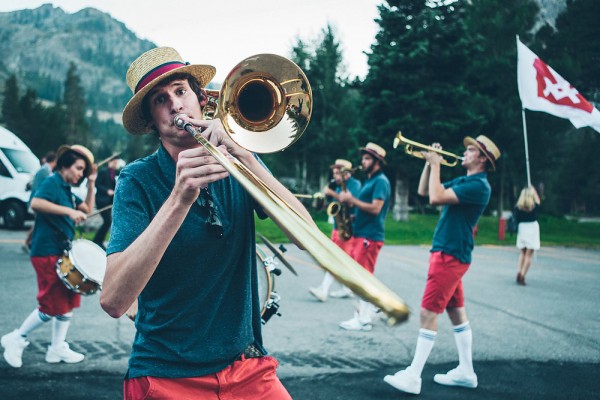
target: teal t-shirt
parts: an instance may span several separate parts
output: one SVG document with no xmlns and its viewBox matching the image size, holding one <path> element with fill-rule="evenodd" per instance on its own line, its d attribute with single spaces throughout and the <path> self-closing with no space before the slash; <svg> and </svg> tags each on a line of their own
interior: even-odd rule
<svg viewBox="0 0 600 400">
<path fill-rule="evenodd" d="M 431 252 L 440 251 L 453 256 L 464 263 L 471 264 L 471 254 L 474 246 L 473 231 L 475 226 L 490 200 L 491 190 L 485 171 L 474 175 L 460 177 L 448 182 L 444 183 L 444 187 L 453 189 L 459 201 L 458 204 L 445 205 L 442 210 L 441 216 L 435 229 Z"/>
<path fill-rule="evenodd" d="M 138 298 L 139 307 L 136 322 L 136 333 L 129 362 L 128 377 L 150 376 L 172 378 L 201 376 L 219 371 L 231 364 L 248 345 L 254 343 L 262 349 L 260 302 L 258 296 L 254 217 L 255 202 L 234 178 L 229 177 L 209 185 L 216 211 L 223 225 L 223 236 L 218 238 L 206 223 L 209 209 L 201 206 L 200 199 L 194 204 L 171 242 L 148 283 Z M 175 163 L 162 145 L 154 154 L 130 164 L 122 170 L 116 187 L 111 234 L 107 254 L 123 251 L 145 230 L 172 191 L 175 180 Z"/>
<path fill-rule="evenodd" d="M 57 255 L 62 255 L 66 247 L 65 240 L 72 241 L 75 233 L 75 223 L 69 216 L 41 213 L 36 213 L 34 228 L 30 250 L 30 257 Z M 82 203 L 81 199 L 71 192 L 71 187 L 62 177 L 57 171 L 42 181 L 42 182 L 31 198 L 40 198 L 59 205 L 75 209 Z"/>
<path fill-rule="evenodd" d="M 374 241 L 384 241 L 385 235 L 384 226 L 385 220 L 389 206 L 389 202 L 391 193 L 391 186 L 387 177 L 380 170 L 371 177 L 365 181 L 359 193 L 358 198 L 361 201 L 371 203 L 375 199 L 383 200 L 384 204 L 380 213 L 377 215 L 370 214 L 357 209 L 354 227 L 354 236 L 358 238 L 365 238 Z"/>
</svg>

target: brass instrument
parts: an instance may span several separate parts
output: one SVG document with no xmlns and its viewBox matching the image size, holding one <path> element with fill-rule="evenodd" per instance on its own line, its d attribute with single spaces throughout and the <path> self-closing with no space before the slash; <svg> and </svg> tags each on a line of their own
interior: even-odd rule
<svg viewBox="0 0 600 400">
<path fill-rule="evenodd" d="M 465 158 L 449 152 L 419 143 L 408 139 L 402 136 L 401 132 L 399 131 L 396 136 L 393 143 L 393 147 L 396 148 L 401 144 L 405 145 L 405 153 L 413 156 L 422 159 L 424 158 L 421 151 L 414 152 L 413 146 L 422 149 L 422 151 L 429 151 L 435 152 L 443 156 L 446 156 L 454 159 L 454 162 L 449 162 L 442 158 L 441 164 L 447 166 L 452 167 L 457 165 L 459 160 L 460 162 Z"/>
<path fill-rule="evenodd" d="M 344 241 L 350 239 L 353 235 L 351 210 L 348 206 L 343 204 L 338 201 L 333 201 L 327 206 L 327 215 L 336 219 L 336 223 L 338 230 L 339 238 Z M 341 171 L 342 175 L 341 191 L 347 191 L 346 181 L 343 175 L 345 172 L 349 172 L 353 173 L 358 170 L 362 170 L 362 166 L 358 166 L 350 169 L 343 168 Z"/>
<path fill-rule="evenodd" d="M 219 94 L 216 114 L 233 140 L 250 151 L 267 153 L 284 149 L 299 138 L 308 124 L 312 110 L 312 94 L 310 85 L 303 71 L 291 61 L 276 55 L 261 54 L 247 58 L 237 65 L 228 75 Z M 191 134 L 248 192 L 265 210 L 278 225 L 286 227 L 293 239 L 309 252 L 318 264 L 355 293 L 378 307 L 389 316 L 388 324 L 393 325 L 406 320 L 410 312 L 403 300 L 367 271 L 268 187 L 251 171 L 237 159 L 226 157 L 191 124 L 184 122 L 179 114 L 174 117 L 175 125 Z"/>
<path fill-rule="evenodd" d="M 322 208 L 325 202 L 325 195 L 321 192 L 317 192 L 313 194 L 294 194 L 295 197 L 300 198 L 308 199 L 312 199 L 311 207 L 317 210 L 323 209 Z"/>
</svg>

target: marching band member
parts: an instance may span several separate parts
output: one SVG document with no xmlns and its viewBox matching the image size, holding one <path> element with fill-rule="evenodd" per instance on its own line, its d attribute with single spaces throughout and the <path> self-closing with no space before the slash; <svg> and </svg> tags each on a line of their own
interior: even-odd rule
<svg viewBox="0 0 600 400">
<path fill-rule="evenodd" d="M 209 65 L 189 65 L 173 48 L 159 47 L 142 54 L 128 67 L 127 82 L 134 94 L 123 111 L 123 124 L 131 134 L 144 134 L 154 131 L 160 139 L 160 146 L 155 153 L 129 164 L 121 171 L 114 196 L 113 221 L 107 252 L 107 268 L 100 299 L 102 308 L 115 319 L 124 314 L 137 299 L 136 334 L 124 383 L 124 398 L 130 399 L 199 398 L 205 399 L 232 398 L 279 400 L 291 398 L 276 375 L 277 361 L 266 354 L 262 341 L 261 320 L 256 267 L 254 211 L 265 217 L 263 210 L 216 159 L 186 131 L 177 128 L 173 118 L 178 114 L 186 114 L 185 121 L 202 130 L 202 134 L 225 155 L 235 157 L 309 222 L 313 220 L 293 194 L 274 178 L 256 156 L 238 145 L 228 136 L 219 120 L 202 120 L 202 109 L 207 103 L 205 88 L 215 74 L 215 68 Z"/>
<path fill-rule="evenodd" d="M 333 165 L 331 165 L 334 187 L 326 186 L 322 193 L 335 201 L 339 202 L 339 195 L 342 191 L 346 190 L 356 197 L 361 189 L 361 182 L 352 176 L 352 163 L 344 159 L 337 159 Z M 334 226 L 331 235 L 331 240 L 351 256 L 350 250 L 354 219 L 354 209 L 340 209 L 337 216 L 334 219 Z M 344 298 L 353 296 L 352 291 L 344 285 L 338 290 L 330 292 L 330 288 L 334 281 L 334 277 L 329 272 L 325 272 L 322 282 L 318 287 L 310 288 L 309 291 L 315 298 L 322 302 L 327 300 L 328 295 L 335 298 Z M 339 229 L 347 230 L 340 235 Z M 340 220 L 347 217 L 347 221 Z M 341 207 L 347 207 L 342 204 Z"/>
<path fill-rule="evenodd" d="M 73 351 L 65 340 L 73 314 L 73 309 L 80 306 L 80 294 L 68 289 L 56 272 L 57 261 L 69 247 L 75 233 L 75 224 L 84 221 L 87 213 L 91 212 L 94 207 L 94 193 L 96 174 L 93 155 L 89 149 L 80 145 L 62 145 L 57 152 L 55 172 L 43 180 L 39 187 L 33 195 L 30 204 L 36 215 L 30 251 L 30 259 L 36 273 L 38 286 L 37 300 L 39 305 L 25 320 L 20 327 L 1 337 L 1 344 L 4 349 L 4 359 L 13 367 L 18 368 L 22 366 L 22 353 L 29 344 L 27 337 L 29 333 L 46 322 L 52 320 L 52 338 L 45 357 L 47 363 L 78 363 L 84 359 L 84 354 Z M 71 186 L 79 184 L 87 176 L 87 195 L 84 202 L 71 192 Z"/>
<path fill-rule="evenodd" d="M 347 192 L 340 193 L 339 200 L 349 206 L 356 207 L 354 230 L 354 236 L 350 245 L 350 251 L 353 258 L 373 275 L 378 255 L 384 243 L 384 225 L 389 205 L 391 190 L 390 182 L 382 170 L 385 161 L 386 151 L 380 146 L 374 143 L 368 143 L 359 149 L 362 154 L 361 166 L 368 179 L 363 184 L 360 191 L 356 197 Z M 360 298 L 353 318 L 340 323 L 340 327 L 347 330 L 354 330 L 371 331 L 372 323 L 376 316 L 374 306 Z"/>
<path fill-rule="evenodd" d="M 459 365 L 445 374 L 435 374 L 434 382 L 444 385 L 476 388 L 478 384 L 472 361 L 472 333 L 464 305 L 462 278 L 470 266 L 472 249 L 474 245 L 473 233 L 477 222 L 488 204 L 491 194 L 491 189 L 487 177 L 487 170 L 495 170 L 495 165 L 501 154 L 496 145 L 486 136 L 481 135 L 474 139 L 468 136 L 464 140 L 465 150 L 462 165 L 466 170 L 466 175 L 442 184 L 440 177 L 440 169 L 441 155 L 434 151 L 422 152 L 426 162 L 419 183 L 418 193 L 423 196 L 429 196 L 430 205 L 443 205 L 443 209 L 434 233 L 428 276 L 421 307 L 420 329 L 413 360 L 410 366 L 384 378 L 385 382 L 402 391 L 418 395 L 421 390 L 421 374 L 428 357 L 434 345 L 437 334 L 437 317 L 446 310 L 454 328 L 454 335 L 459 357 Z M 432 147 L 442 149 L 436 142 Z"/>
</svg>

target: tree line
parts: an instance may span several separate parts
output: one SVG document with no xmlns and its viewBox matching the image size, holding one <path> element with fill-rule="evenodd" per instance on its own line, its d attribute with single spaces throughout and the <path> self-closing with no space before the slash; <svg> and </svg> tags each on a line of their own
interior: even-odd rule
<svg viewBox="0 0 600 400">
<path fill-rule="evenodd" d="M 313 114 L 308 128 L 302 138 L 284 152 L 262 155 L 270 169 L 296 192 L 313 193 L 323 187 L 329 179 L 329 165 L 337 158 L 345 158 L 358 165 L 360 161 L 359 147 L 371 141 L 380 144 L 388 153 L 385 172 L 393 183 L 396 205 L 408 205 L 424 212 L 429 210 L 424 200 L 417 195 L 416 188 L 423 163 L 391 145 L 398 130 L 411 140 L 427 144 L 439 141 L 450 153 L 463 154 L 463 137 L 485 134 L 497 144 L 503 153 L 496 172 L 489 175 L 493 190 L 492 202 L 487 212 L 511 209 L 521 188 L 526 184 L 524 141 L 516 73 L 516 34 L 533 51 L 557 71 L 595 105 L 600 99 L 600 55 L 594 46 L 600 33 L 595 17 L 600 14 L 600 2 L 593 0 L 567 1 L 567 8 L 556 20 L 554 25 L 540 25 L 538 3 L 533 0 L 460 0 L 452 2 L 439 0 L 385 0 L 378 7 L 378 32 L 367 55 L 369 70 L 365 79 L 352 78 L 345 72 L 342 48 L 334 26 L 327 24 L 316 38 L 297 38 L 289 57 L 302 68 L 311 83 L 313 94 Z M 51 104 L 44 104 L 30 88 L 21 95 L 14 75 L 5 82 L 2 123 L 21 137 L 38 156 L 65 143 L 81 143 L 90 147 L 99 160 L 119 150 L 128 162 L 150 153 L 158 145 L 155 137 L 128 135 L 120 124 L 108 119 L 100 119 L 96 113 L 86 114 L 86 98 L 75 66 L 71 65 L 65 80 L 62 97 Z M 598 214 L 600 189 L 600 136 L 590 128 L 575 129 L 569 121 L 538 112 L 526 111 L 531 178 L 543 198 L 543 211 L 552 214 Z M 443 180 L 463 174 L 461 167 L 443 168 Z"/>
</svg>

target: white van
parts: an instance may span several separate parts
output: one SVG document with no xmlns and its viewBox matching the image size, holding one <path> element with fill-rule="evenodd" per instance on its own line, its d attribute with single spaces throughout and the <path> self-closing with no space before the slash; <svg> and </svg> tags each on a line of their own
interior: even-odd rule
<svg viewBox="0 0 600 400">
<path fill-rule="evenodd" d="M 40 161 L 27 146 L 14 134 L 0 125 L 0 215 L 3 219 L 4 227 L 11 229 L 18 229 L 22 228 L 26 220 L 33 219 L 33 215 L 28 210 L 28 203 L 31 194 L 28 185 L 32 177 L 40 167 Z"/>
</svg>

